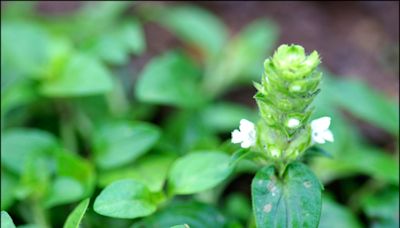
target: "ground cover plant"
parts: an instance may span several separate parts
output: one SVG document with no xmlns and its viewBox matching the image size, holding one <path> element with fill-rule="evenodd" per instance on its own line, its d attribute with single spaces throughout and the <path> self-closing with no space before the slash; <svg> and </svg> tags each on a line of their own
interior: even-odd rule
<svg viewBox="0 0 400 228">
<path fill-rule="evenodd" d="M 57 16 L 39 14 L 35 2 L 8 2 L 2 6 L 1 37 L 1 227 L 68 227 L 188 227 L 192 228 L 289 227 L 399 227 L 399 168 L 398 157 L 399 107 L 397 103 L 362 81 L 333 75 L 323 67 L 323 57 L 317 51 L 304 49 L 301 44 L 279 44 L 280 28 L 274 21 L 265 18 L 257 19 L 232 35 L 227 27 L 216 15 L 198 6 L 187 4 L 174 4 L 123 2 L 84 2 L 77 10 Z M 148 59 L 139 71 L 129 63 L 146 54 L 149 37 L 144 36 L 143 26 L 150 23 L 170 33 L 180 43 Z M 354 119 L 366 122 L 385 132 L 395 142 L 392 150 L 371 144 L 363 135 Z M 233 92 L 254 103 L 239 102 L 233 99 Z M 252 88 L 251 93 L 240 92 L 239 88 Z"/>
</svg>

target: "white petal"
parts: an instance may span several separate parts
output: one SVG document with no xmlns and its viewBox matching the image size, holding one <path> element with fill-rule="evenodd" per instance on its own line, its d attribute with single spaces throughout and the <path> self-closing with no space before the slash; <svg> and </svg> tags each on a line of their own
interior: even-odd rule
<svg viewBox="0 0 400 228">
<path fill-rule="evenodd" d="M 334 140 L 334 138 L 332 132 L 329 130 L 327 130 L 323 132 L 323 138 L 328 141 L 331 142 L 335 141 Z"/>
<path fill-rule="evenodd" d="M 313 131 L 322 132 L 328 129 L 330 125 L 331 119 L 330 117 L 321 117 L 323 118 L 316 119 L 312 121 L 311 122 L 311 127 Z"/>
<path fill-rule="evenodd" d="M 252 141 L 246 140 L 242 142 L 241 145 L 242 148 L 248 148 L 252 145 L 251 142 Z"/>
<path fill-rule="evenodd" d="M 254 124 L 252 122 L 245 119 L 241 119 L 240 121 L 240 125 L 239 128 L 241 132 L 249 132 L 254 130 Z"/>
<path fill-rule="evenodd" d="M 243 139 L 241 132 L 237 130 L 234 130 L 231 134 L 232 137 L 231 142 L 234 143 L 240 143 L 244 140 Z"/>
<path fill-rule="evenodd" d="M 287 126 L 290 128 L 294 128 L 298 126 L 299 126 L 300 122 L 298 119 L 294 118 L 290 118 L 287 123 Z"/>
<path fill-rule="evenodd" d="M 313 132 L 312 135 L 312 141 L 320 144 L 324 144 L 325 142 L 325 140 L 322 134 L 317 132 Z"/>
</svg>

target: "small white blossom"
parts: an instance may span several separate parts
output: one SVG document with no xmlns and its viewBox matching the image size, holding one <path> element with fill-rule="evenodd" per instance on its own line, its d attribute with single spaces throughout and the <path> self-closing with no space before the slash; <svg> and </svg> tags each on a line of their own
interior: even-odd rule
<svg viewBox="0 0 400 228">
<path fill-rule="evenodd" d="M 332 133 L 329 129 L 331 118 L 329 117 L 324 117 L 311 121 L 312 137 L 312 139 L 313 143 L 317 143 L 321 144 L 325 143 L 325 141 L 333 142 L 334 140 L 333 134 Z"/>
<path fill-rule="evenodd" d="M 248 148 L 254 145 L 256 140 L 256 136 L 255 125 L 251 122 L 245 119 L 241 119 L 240 123 L 239 130 L 235 129 L 232 133 L 232 143 L 241 143 L 241 147 L 244 148 Z"/>
<path fill-rule="evenodd" d="M 295 128 L 299 126 L 300 122 L 298 119 L 294 118 L 290 118 L 287 123 L 287 126 L 290 128 Z"/>
</svg>

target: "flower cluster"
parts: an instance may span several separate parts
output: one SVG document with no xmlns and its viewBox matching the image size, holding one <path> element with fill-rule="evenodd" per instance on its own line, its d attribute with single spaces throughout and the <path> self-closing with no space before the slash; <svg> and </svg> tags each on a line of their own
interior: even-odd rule
<svg viewBox="0 0 400 228">
<path fill-rule="evenodd" d="M 241 119 L 239 130 L 232 131 L 232 143 L 241 143 L 241 147 L 246 148 L 252 147 L 254 150 L 266 153 L 271 159 L 292 160 L 299 156 L 311 145 L 315 143 L 325 143 L 325 141 L 333 142 L 333 135 L 329 128 L 331 120 L 330 117 L 324 117 L 314 120 L 309 123 L 309 118 L 312 112 L 310 105 L 319 91 L 318 87 L 322 76 L 316 69 L 320 63 L 319 54 L 315 51 L 307 56 L 303 48 L 297 45 L 281 45 L 274 54 L 272 58 L 266 59 L 264 63 L 264 72 L 262 78 L 261 83 L 254 83 L 258 91 L 255 96 L 261 115 L 261 119 L 256 125 L 245 119 Z"/>
</svg>

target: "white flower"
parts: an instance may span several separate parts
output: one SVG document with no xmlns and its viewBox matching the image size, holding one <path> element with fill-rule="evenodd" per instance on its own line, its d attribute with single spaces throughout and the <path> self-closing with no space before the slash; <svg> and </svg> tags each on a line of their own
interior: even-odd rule
<svg viewBox="0 0 400 228">
<path fill-rule="evenodd" d="M 287 126 L 290 128 L 295 128 L 299 126 L 300 122 L 298 119 L 294 118 L 290 118 L 287 123 Z"/>
<path fill-rule="evenodd" d="M 332 132 L 329 129 L 331 118 L 329 117 L 324 117 L 311 121 L 312 137 L 312 139 L 313 143 L 317 143 L 321 144 L 325 143 L 325 141 L 333 142 L 334 140 Z"/>
<path fill-rule="evenodd" d="M 245 119 L 241 119 L 240 122 L 239 130 L 235 129 L 232 133 L 232 140 L 231 138 L 232 143 L 241 143 L 241 147 L 244 148 L 249 148 L 249 147 L 254 145 L 256 140 L 256 134 L 255 127 L 253 123 Z"/>
</svg>

